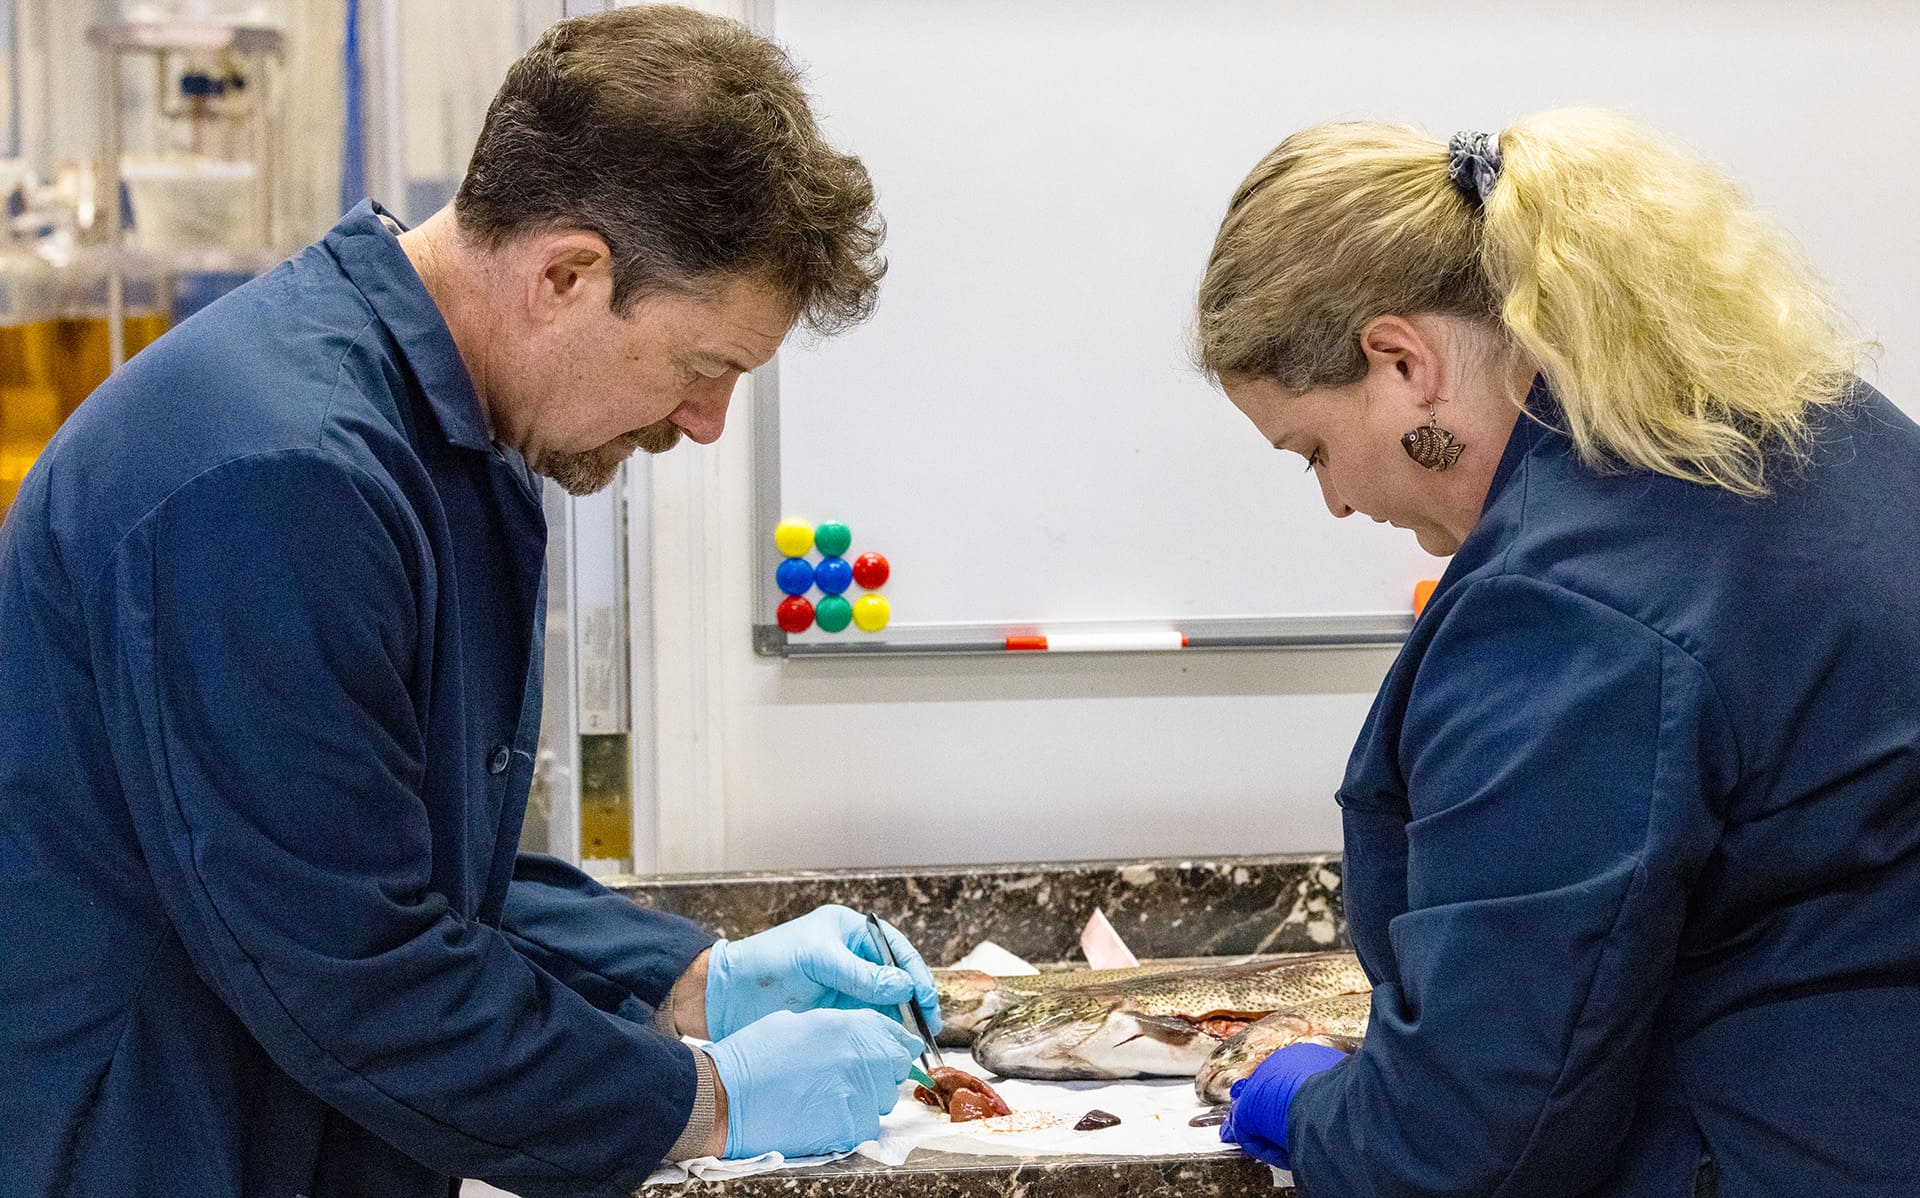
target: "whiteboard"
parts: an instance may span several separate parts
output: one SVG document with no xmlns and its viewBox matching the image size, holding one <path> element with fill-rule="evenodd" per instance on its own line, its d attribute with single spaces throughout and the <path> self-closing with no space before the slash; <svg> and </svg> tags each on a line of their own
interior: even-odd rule
<svg viewBox="0 0 1920 1198">
<path fill-rule="evenodd" d="M 888 227 L 889 270 L 874 319 L 835 340 L 786 347 L 756 384 L 757 647 L 776 654 L 998 649 L 1002 633 L 1083 627 L 1178 628 L 1216 645 L 1372 643 L 1404 636 L 1414 584 L 1444 569 L 1404 532 L 1359 518 L 1333 520 L 1297 457 L 1275 452 L 1191 366 L 1186 346 L 1193 296 L 1227 198 L 1256 160 L 1291 130 L 1323 120 L 1369 118 L 1414 122 L 1443 137 L 1554 107 L 1594 103 L 1627 109 L 1710 153 L 1802 238 L 1854 318 L 1886 347 L 1871 380 L 1914 411 L 1917 245 L 1907 201 L 1920 181 L 1920 90 L 1909 58 L 1920 41 L 1920 6 L 1836 2 L 1434 4 L 1394 0 L 1354 6 L 1255 2 L 776 0 L 759 17 L 806 68 L 829 137 L 867 162 Z M 772 526 L 784 518 L 848 523 L 853 555 L 876 550 L 890 558 L 892 625 L 882 634 L 778 631 Z"/>
</svg>

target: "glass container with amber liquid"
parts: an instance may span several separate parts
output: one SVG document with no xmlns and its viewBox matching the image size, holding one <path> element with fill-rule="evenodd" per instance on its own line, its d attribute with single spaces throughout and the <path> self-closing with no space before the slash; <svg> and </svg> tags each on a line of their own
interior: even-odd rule
<svg viewBox="0 0 1920 1198">
<path fill-rule="evenodd" d="M 110 367 L 105 277 L 83 257 L 61 268 L 52 267 L 17 242 L 0 251 L 0 518 L 10 509 L 23 479 L 60 426 L 107 377 Z M 130 276 L 126 282 L 125 351 L 130 356 L 157 338 L 168 328 L 161 288 L 152 277 Z"/>
<path fill-rule="evenodd" d="M 90 393 L 106 380 L 111 368 L 106 278 L 93 260 L 82 257 L 64 271 L 62 308 L 55 334 L 54 374 L 63 421 Z M 129 359 L 165 332 L 169 326 L 162 288 L 152 275 L 129 270 L 124 282 L 124 353 Z"/>
<path fill-rule="evenodd" d="M 10 240 L 0 245 L 0 520 L 10 509 L 22 481 L 64 417 L 56 376 L 59 331 L 57 273 L 24 247 Z"/>
</svg>

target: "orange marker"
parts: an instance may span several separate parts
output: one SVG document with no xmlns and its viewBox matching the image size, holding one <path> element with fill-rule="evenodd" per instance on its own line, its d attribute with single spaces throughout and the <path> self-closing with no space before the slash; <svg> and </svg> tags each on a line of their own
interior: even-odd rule
<svg viewBox="0 0 1920 1198">
<path fill-rule="evenodd" d="M 1137 631 L 1073 631 L 1034 635 L 1007 635 L 1004 647 L 1009 651 L 1081 652 L 1094 651 L 1152 651 L 1181 649 L 1188 647 L 1188 637 L 1174 629 L 1150 629 Z"/>
<path fill-rule="evenodd" d="M 1438 580 L 1423 580 L 1416 583 L 1413 594 L 1413 613 L 1416 619 L 1420 616 L 1437 586 Z"/>
</svg>

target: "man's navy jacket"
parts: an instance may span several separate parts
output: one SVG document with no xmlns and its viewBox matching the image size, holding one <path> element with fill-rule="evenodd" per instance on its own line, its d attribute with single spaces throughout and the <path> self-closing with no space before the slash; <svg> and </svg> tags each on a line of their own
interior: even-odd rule
<svg viewBox="0 0 1920 1198">
<path fill-rule="evenodd" d="M 537 480 L 518 457 L 489 444 L 478 399 L 443 321 L 377 208 L 362 203 L 317 245 L 200 314 L 132 360 L 77 411 L 30 473 L 0 536 L 0 1196 L 445 1196 L 458 1176 L 478 1176 L 527 1195 L 630 1193 L 685 1127 L 696 1085 L 689 1048 L 645 1026 L 673 981 L 712 939 L 684 921 L 639 910 L 557 861 L 515 855 L 539 730 L 545 534 Z"/>
</svg>

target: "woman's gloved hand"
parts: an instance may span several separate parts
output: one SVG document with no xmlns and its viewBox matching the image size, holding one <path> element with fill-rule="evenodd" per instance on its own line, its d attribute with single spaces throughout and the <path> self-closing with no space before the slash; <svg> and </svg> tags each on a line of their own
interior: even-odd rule
<svg viewBox="0 0 1920 1198">
<path fill-rule="evenodd" d="M 726 1158 L 744 1158 L 770 1151 L 796 1156 L 845 1151 L 878 1135 L 880 1116 L 894 1108 L 900 1086 L 922 1045 L 918 1035 L 878 1012 L 867 1010 L 817 1010 L 800 1013 L 776 1011 L 706 1048 L 724 1090 L 727 1111 Z"/>
<path fill-rule="evenodd" d="M 911 998 L 921 1006 L 934 1033 L 940 1029 L 938 1002 L 931 973 L 914 947 L 892 925 L 882 924 L 899 968 L 882 966 L 864 917 L 843 906 L 826 905 L 796 919 L 737 941 L 720 940 L 710 949 L 704 995 L 706 1028 L 711 1039 L 720 1040 L 774 1012 L 871 1007 L 889 1012 Z"/>
<path fill-rule="evenodd" d="M 1291 1103 L 1303 1081 L 1346 1060 L 1349 1054 L 1338 1049 L 1311 1042 L 1299 1042 L 1275 1051 L 1246 1078 L 1233 1084 L 1230 1093 L 1232 1105 L 1219 1133 L 1223 1142 L 1238 1144 L 1248 1155 L 1280 1169 L 1291 1169 L 1288 1118 Z"/>
</svg>

